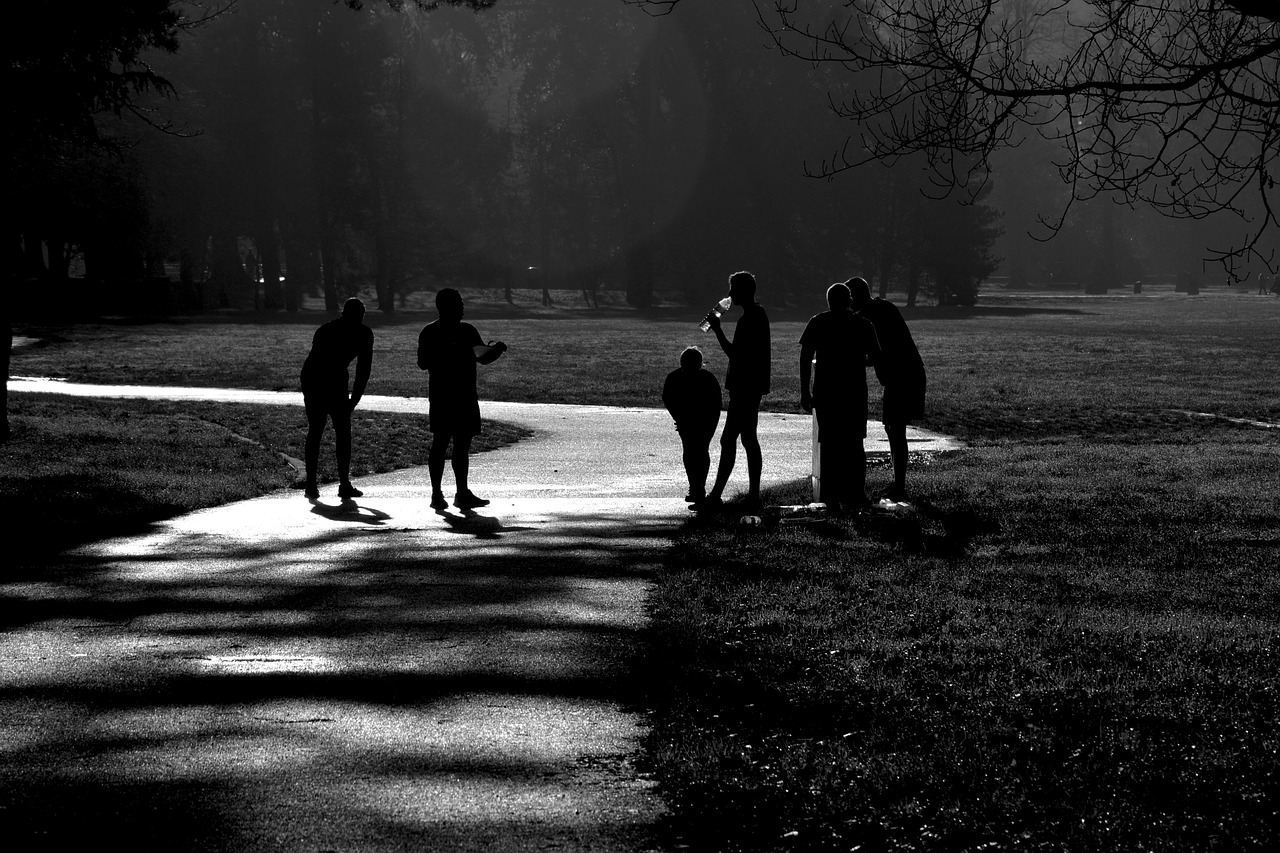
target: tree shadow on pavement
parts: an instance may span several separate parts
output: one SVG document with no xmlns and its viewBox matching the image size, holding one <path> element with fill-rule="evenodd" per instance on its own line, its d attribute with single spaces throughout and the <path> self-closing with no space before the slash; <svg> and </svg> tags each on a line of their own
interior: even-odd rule
<svg viewBox="0 0 1280 853">
<path fill-rule="evenodd" d="M 364 523 L 278 544 L 171 533 L 162 550 L 129 541 L 108 556 L 79 552 L 0 586 L 0 821 L 22 849 L 117 841 L 136 849 L 536 849 L 549 843 L 631 850 L 653 844 L 653 815 L 629 811 L 631 734 L 610 732 L 617 708 L 643 708 L 648 680 L 641 657 L 644 585 L 666 542 L 662 525 L 631 529 L 610 516 L 549 517 L 544 525 L 511 525 L 477 514 L 433 535 Z"/>
</svg>

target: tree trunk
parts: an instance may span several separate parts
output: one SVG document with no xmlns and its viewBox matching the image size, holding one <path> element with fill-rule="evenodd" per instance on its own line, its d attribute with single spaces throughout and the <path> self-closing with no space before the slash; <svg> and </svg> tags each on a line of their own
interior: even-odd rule
<svg viewBox="0 0 1280 853">
<path fill-rule="evenodd" d="M 339 299 L 337 289 L 336 264 L 336 255 L 333 237 L 328 228 L 322 228 L 320 244 L 321 260 L 321 271 L 323 283 L 325 306 L 328 311 L 335 311 L 339 309 Z"/>
<path fill-rule="evenodd" d="M 238 249 L 237 239 L 234 233 L 224 231 L 213 234 L 210 280 L 216 291 L 219 307 L 245 308 L 252 304 L 256 290 L 242 264 Z"/>
<path fill-rule="evenodd" d="M 261 225 L 255 238 L 261 269 L 263 293 L 263 307 L 267 310 L 279 310 L 284 305 L 279 254 L 279 242 L 273 222 L 266 222 Z"/>
<path fill-rule="evenodd" d="M 909 265 L 906 295 L 906 307 L 915 307 L 920 286 L 920 269 L 918 263 L 913 260 Z"/>
<path fill-rule="evenodd" d="M 44 279 L 48 273 L 43 254 L 43 241 L 34 231 L 24 231 L 23 236 L 23 277 Z"/>
<path fill-rule="evenodd" d="M 629 305 L 642 309 L 651 307 L 653 300 L 653 271 L 652 248 L 650 242 L 646 240 L 640 244 L 629 246 L 626 252 L 626 267 L 627 273 L 626 300 Z"/>
</svg>

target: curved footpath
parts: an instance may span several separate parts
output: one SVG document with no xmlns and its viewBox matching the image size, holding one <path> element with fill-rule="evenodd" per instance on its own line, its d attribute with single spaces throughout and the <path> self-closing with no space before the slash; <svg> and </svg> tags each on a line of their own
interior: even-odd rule
<svg viewBox="0 0 1280 853">
<path fill-rule="evenodd" d="M 0 827 L 24 849 L 119 841 L 134 849 L 205 850 L 641 851 L 661 849 L 662 803 L 633 765 L 642 732 L 643 679 L 638 677 L 648 588 L 669 537 L 686 515 L 678 438 L 662 410 L 482 402 L 483 416 L 528 425 L 535 437 L 472 459 L 473 489 L 494 502 L 477 512 L 431 511 L 426 471 L 418 468 L 356 480 L 366 496 L 343 506 L 330 486 L 315 504 L 293 490 L 175 518 L 144 535 L 99 542 L 69 555 L 57 570 L 0 577 L 5 632 L 0 635 Z M 767 482 L 792 481 L 810 469 L 809 417 L 771 413 L 760 420 Z M 13 380 L 9 390 L 301 405 L 300 395 L 209 389 L 146 388 Z M 422 399 L 364 397 L 361 410 L 426 412 Z M 917 430 L 912 449 L 950 449 L 948 439 Z M 729 493 L 746 479 L 741 457 Z M 884 450 L 873 423 L 869 451 Z"/>
</svg>

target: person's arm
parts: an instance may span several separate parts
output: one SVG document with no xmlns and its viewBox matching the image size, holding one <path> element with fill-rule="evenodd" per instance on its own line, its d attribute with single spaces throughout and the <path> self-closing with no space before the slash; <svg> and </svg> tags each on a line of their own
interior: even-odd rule
<svg viewBox="0 0 1280 853">
<path fill-rule="evenodd" d="M 723 331 L 720 318 L 712 311 L 706 318 L 711 330 L 716 336 L 719 343 L 726 356 L 732 358 L 732 344 Z"/>
<path fill-rule="evenodd" d="M 874 324 L 867 320 L 863 320 L 866 324 L 866 364 L 869 366 L 878 364 L 881 360 L 882 354 L 882 349 L 880 345 L 878 335 Z"/>
<path fill-rule="evenodd" d="M 802 339 L 801 345 L 800 368 L 800 380 L 801 390 L 800 407 L 807 413 L 811 413 L 813 408 L 811 390 L 812 363 L 815 350 L 812 344 Z"/>
<path fill-rule="evenodd" d="M 370 378 L 373 352 L 373 335 L 371 330 L 363 343 L 362 348 L 358 356 L 356 374 L 353 384 L 350 397 L 350 408 L 354 410 L 362 397 Z"/>
<path fill-rule="evenodd" d="M 425 327 L 419 335 L 417 353 L 417 364 L 420 370 L 429 370 L 431 365 L 430 362 L 430 348 L 427 342 L 427 333 Z"/>
<path fill-rule="evenodd" d="M 490 346 L 491 347 L 476 359 L 478 363 L 484 365 L 490 364 L 497 360 L 508 348 L 505 343 L 500 341 Z"/>
<path fill-rule="evenodd" d="M 673 372 L 665 378 L 662 394 L 662 401 L 665 408 L 673 419 L 678 422 L 676 415 L 677 401 L 677 395 L 675 385 L 677 374 Z"/>
</svg>

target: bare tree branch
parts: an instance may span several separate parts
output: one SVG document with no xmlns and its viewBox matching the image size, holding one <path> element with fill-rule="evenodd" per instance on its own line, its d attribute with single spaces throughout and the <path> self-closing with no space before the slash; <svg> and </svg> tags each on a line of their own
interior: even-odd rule
<svg viewBox="0 0 1280 853">
<path fill-rule="evenodd" d="M 942 184 L 973 190 L 987 177 L 991 154 L 1035 133 L 1057 145 L 1055 164 L 1074 201 L 1107 194 L 1128 204 L 1147 204 L 1169 216 L 1199 219 L 1225 210 L 1242 218 L 1249 233 L 1242 244 L 1219 253 L 1229 263 L 1256 253 L 1262 235 L 1275 229 L 1273 165 L 1280 150 L 1280 3 L 1263 0 L 846 0 L 843 4 L 813 0 L 753 0 L 758 20 L 782 54 L 843 72 L 830 95 L 831 109 L 855 126 L 845 144 L 812 171 L 825 178 L 872 161 L 889 162 L 910 154 L 923 154 Z M 629 0 L 666 15 L 683 0 Z"/>
</svg>

